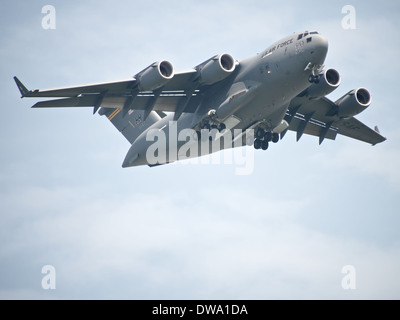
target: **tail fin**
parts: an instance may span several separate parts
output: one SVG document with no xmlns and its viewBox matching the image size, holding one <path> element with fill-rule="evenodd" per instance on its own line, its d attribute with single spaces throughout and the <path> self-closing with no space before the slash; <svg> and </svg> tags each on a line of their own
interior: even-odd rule
<svg viewBox="0 0 400 320">
<path fill-rule="evenodd" d="M 15 75 L 14 78 L 14 79 L 21 94 L 21 98 L 23 98 L 28 92 L 29 94 L 29 91 Z"/>
<path fill-rule="evenodd" d="M 144 120 L 145 114 L 145 110 L 129 110 L 125 115 L 121 108 L 114 109 L 110 108 L 102 108 L 98 111 L 100 115 L 105 115 L 112 123 L 124 136 L 128 141 L 132 144 L 141 133 L 155 123 L 161 119 L 161 118 L 156 112 L 152 111 L 149 115 L 146 120 Z"/>
</svg>

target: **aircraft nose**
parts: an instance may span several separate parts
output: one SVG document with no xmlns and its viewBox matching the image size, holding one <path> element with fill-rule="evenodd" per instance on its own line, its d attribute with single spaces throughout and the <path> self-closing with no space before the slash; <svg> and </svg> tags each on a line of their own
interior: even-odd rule
<svg viewBox="0 0 400 320">
<path fill-rule="evenodd" d="M 327 54 L 328 48 L 328 41 L 324 36 L 320 34 L 317 34 L 312 36 L 313 47 L 310 53 L 314 54 L 317 58 L 318 60 L 323 61 L 325 60 Z"/>
</svg>

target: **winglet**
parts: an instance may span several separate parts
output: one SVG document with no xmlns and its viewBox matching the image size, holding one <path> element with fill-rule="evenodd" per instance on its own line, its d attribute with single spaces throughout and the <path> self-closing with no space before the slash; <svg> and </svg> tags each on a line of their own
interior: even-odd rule
<svg viewBox="0 0 400 320">
<path fill-rule="evenodd" d="M 21 94 L 21 98 L 22 98 L 28 94 L 29 92 L 29 91 L 15 75 L 14 78 L 14 79 Z"/>
</svg>

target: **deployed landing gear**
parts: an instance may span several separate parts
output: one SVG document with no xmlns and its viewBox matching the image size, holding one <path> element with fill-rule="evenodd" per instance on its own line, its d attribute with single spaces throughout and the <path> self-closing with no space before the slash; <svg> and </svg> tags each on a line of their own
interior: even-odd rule
<svg viewBox="0 0 400 320">
<path fill-rule="evenodd" d="M 195 128 L 199 140 L 204 139 L 202 138 L 206 139 L 207 136 L 209 141 L 213 141 L 213 140 L 218 133 L 222 133 L 226 129 L 226 125 L 223 123 L 213 118 L 213 117 L 212 113 L 207 119 L 203 120 L 201 124 L 196 128 Z M 203 135 L 201 133 L 202 130 L 206 130 L 210 133 Z"/>
<path fill-rule="evenodd" d="M 319 75 L 315 75 L 311 74 L 308 79 L 308 80 L 310 83 L 314 83 L 318 84 L 320 81 L 320 77 Z"/>
<path fill-rule="evenodd" d="M 274 133 L 270 131 L 267 131 L 261 128 L 257 128 L 255 132 L 254 148 L 257 150 L 261 149 L 263 150 L 267 150 L 269 146 L 269 142 L 277 143 L 280 139 L 280 137 L 278 133 Z"/>
<path fill-rule="evenodd" d="M 269 142 L 272 141 L 272 132 L 268 132 L 270 131 L 266 132 L 264 136 L 264 140 Z"/>
<path fill-rule="evenodd" d="M 223 123 L 219 123 L 217 127 L 218 131 L 220 132 L 226 129 L 226 125 Z"/>
<path fill-rule="evenodd" d="M 254 142 L 254 148 L 257 150 L 259 150 L 261 147 L 263 141 L 259 139 L 256 139 Z"/>
<path fill-rule="evenodd" d="M 226 129 L 226 125 L 222 122 L 219 121 L 216 117 L 216 111 L 212 109 L 208 113 L 208 117 L 205 118 L 200 124 L 197 130 L 199 129 L 202 130 L 202 129 L 211 130 L 215 129 L 219 132 L 221 133 L 222 131 Z"/>
<path fill-rule="evenodd" d="M 263 139 L 265 134 L 265 130 L 261 129 L 263 128 L 258 128 L 255 133 L 255 137 L 258 139 L 262 140 Z"/>
<path fill-rule="evenodd" d="M 264 140 L 263 142 L 262 140 L 261 149 L 265 151 L 266 150 L 267 150 L 269 146 L 269 142 Z"/>
<path fill-rule="evenodd" d="M 269 142 L 265 140 L 256 139 L 254 142 L 254 148 L 257 150 L 261 149 L 265 151 L 266 150 L 267 150 L 269 146 Z"/>
<path fill-rule="evenodd" d="M 226 129 L 226 125 L 224 123 L 210 122 L 203 122 L 205 123 L 201 124 L 200 129 L 203 130 L 201 129 L 211 130 L 215 129 L 219 132 L 221 132 Z"/>
<path fill-rule="evenodd" d="M 273 143 L 277 143 L 278 142 L 280 138 L 278 133 L 273 133 L 272 136 L 272 141 Z"/>
</svg>

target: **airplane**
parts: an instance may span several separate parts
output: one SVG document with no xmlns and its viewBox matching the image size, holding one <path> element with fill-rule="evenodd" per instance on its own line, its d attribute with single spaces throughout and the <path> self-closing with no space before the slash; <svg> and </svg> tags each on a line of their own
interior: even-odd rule
<svg viewBox="0 0 400 320">
<path fill-rule="evenodd" d="M 378 128 L 369 128 L 354 117 L 366 109 L 371 104 L 371 96 L 368 90 L 362 87 L 351 90 L 334 102 L 325 97 L 340 85 L 341 79 L 339 72 L 331 68 L 323 69 L 328 49 L 328 40 L 316 31 L 305 31 L 292 34 L 276 42 L 255 56 L 239 61 L 226 53 L 217 55 L 189 70 L 175 72 L 172 63 L 166 60 L 155 62 L 131 78 L 116 81 L 42 90 L 28 90 L 18 78 L 13 77 L 23 98 L 61 98 L 37 102 L 32 108 L 93 107 L 93 112 L 107 117 L 129 142 L 131 146 L 123 162 L 122 168 L 144 165 L 154 166 L 181 160 L 180 147 L 187 143 L 194 145 L 199 141 L 208 145 L 220 140 L 219 148 L 206 147 L 187 156 L 194 157 L 237 146 L 252 145 L 258 150 L 267 150 L 271 143 L 277 143 L 289 130 L 295 131 L 298 142 L 304 133 L 318 137 L 320 145 L 325 139 L 334 140 L 339 134 L 375 145 L 386 140 L 379 132 Z M 159 148 L 156 161 L 147 155 L 156 138 L 148 139 L 151 132 L 165 134 L 166 149 Z M 172 129 L 179 133 L 189 129 L 189 141 L 177 138 Z M 228 144 L 222 144 L 222 135 L 232 131 L 236 132 Z"/>
</svg>

